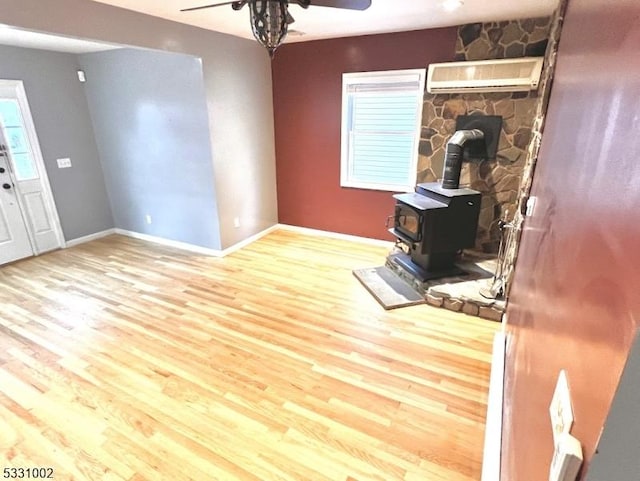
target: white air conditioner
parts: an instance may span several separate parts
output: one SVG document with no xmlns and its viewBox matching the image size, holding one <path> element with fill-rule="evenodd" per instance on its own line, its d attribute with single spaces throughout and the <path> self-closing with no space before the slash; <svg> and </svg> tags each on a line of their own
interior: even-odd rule
<svg viewBox="0 0 640 481">
<path fill-rule="evenodd" d="M 523 58 L 492 60 L 454 62 L 430 64 L 428 69 L 427 86 L 427 92 L 432 93 L 496 92 L 505 91 L 525 91 L 537 89 L 542 71 L 543 57 L 527 57 Z"/>
</svg>

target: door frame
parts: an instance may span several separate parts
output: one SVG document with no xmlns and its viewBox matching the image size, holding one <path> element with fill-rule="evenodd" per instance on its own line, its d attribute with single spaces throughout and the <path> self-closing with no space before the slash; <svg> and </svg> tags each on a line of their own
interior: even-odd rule
<svg viewBox="0 0 640 481">
<path fill-rule="evenodd" d="M 16 189 L 16 180 L 8 150 L 4 145 L 0 145 L 0 165 L 6 166 L 6 170 L 3 170 L 3 174 L 7 177 L 12 186 L 13 194 L 16 203 L 12 206 L 10 201 L 7 203 L 0 201 L 0 211 L 4 210 L 4 212 L 0 212 L 0 223 L 5 223 L 9 237 L 9 241 L 17 244 L 11 250 L 4 251 L 5 255 L 0 255 L 0 266 L 35 255 L 34 247 L 28 227 L 28 223 L 21 205 L 20 195 Z M 2 131 L 0 133 L 0 141 L 6 142 Z M 15 247 L 22 248 L 25 252 L 17 252 Z M 19 220 L 20 224 L 19 227 L 13 224 Z M 15 209 L 17 209 L 17 216 L 15 216 Z M 11 255 L 7 258 L 8 251 Z M 14 210 L 13 215 L 10 210 Z M 0 195 L 7 194 L 3 192 Z"/>
<path fill-rule="evenodd" d="M 63 233 L 57 209 L 51 188 L 43 157 L 32 116 L 28 102 L 25 88 L 22 80 L 14 80 L 0 79 L 0 89 L 12 89 L 15 93 L 18 104 L 23 118 L 25 129 L 35 162 L 40 176 L 40 180 L 46 212 L 55 234 L 59 248 L 66 248 L 66 243 Z M 42 254 L 39 250 L 29 222 L 25 222 L 29 236 L 33 249 L 35 255 Z M 24 213 L 25 207 L 19 197 L 19 204 Z"/>
</svg>

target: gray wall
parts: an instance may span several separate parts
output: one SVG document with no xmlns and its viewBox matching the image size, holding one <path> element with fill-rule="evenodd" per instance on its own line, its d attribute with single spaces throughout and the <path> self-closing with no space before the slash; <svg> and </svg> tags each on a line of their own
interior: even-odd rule
<svg viewBox="0 0 640 481">
<path fill-rule="evenodd" d="M 640 331 L 637 331 L 635 340 L 633 344 L 623 372 L 593 459 L 586 477 L 587 481 L 636 480 L 640 471 L 640 408 Z"/>
<path fill-rule="evenodd" d="M 266 51 L 255 42 L 181 24 L 86 0 L 4 0 L 0 12 L 0 23 L 57 34 L 191 54 L 202 58 L 207 100 L 221 234 L 221 246 L 225 248 L 277 222 L 277 212 L 270 61 Z M 234 216 L 239 218 L 242 227 L 236 229 L 233 225 Z"/>
<path fill-rule="evenodd" d="M 205 90 L 200 59 L 188 55 L 137 49 L 121 49 L 104 52 L 81 55 L 78 60 L 87 77 L 85 88 L 116 227 L 215 249 L 220 249 L 219 229 Z M 145 215 L 151 215 L 152 223 L 146 224 Z"/>
<path fill-rule="evenodd" d="M 0 78 L 23 81 L 55 201 L 66 241 L 114 227 L 113 220 L 109 204 L 85 95 L 76 73 L 79 68 L 76 55 L 13 47 L 0 46 Z M 70 157 L 73 167 L 66 169 L 57 169 L 56 158 Z"/>
</svg>

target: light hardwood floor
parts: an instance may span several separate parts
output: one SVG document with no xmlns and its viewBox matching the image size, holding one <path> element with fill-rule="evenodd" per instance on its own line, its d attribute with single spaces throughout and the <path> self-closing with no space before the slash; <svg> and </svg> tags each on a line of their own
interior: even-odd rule
<svg viewBox="0 0 640 481">
<path fill-rule="evenodd" d="M 386 249 L 353 242 L 278 231 L 223 259 L 205 257 L 117 236 L 0 267 L 0 469 L 7 467 L 53 467 L 56 480 L 292 480 L 468 481 L 479 480 L 492 338 L 499 324 L 421 305 L 385 313 L 351 274 L 351 269 L 383 264 Z"/>
</svg>

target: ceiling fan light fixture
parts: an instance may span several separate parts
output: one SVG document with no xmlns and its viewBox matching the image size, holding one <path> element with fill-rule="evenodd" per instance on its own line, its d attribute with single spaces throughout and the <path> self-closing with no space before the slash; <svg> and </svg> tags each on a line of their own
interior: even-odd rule
<svg viewBox="0 0 640 481">
<path fill-rule="evenodd" d="M 256 41 L 267 49 L 271 58 L 273 58 L 275 51 L 283 42 L 287 35 L 288 25 L 295 21 L 288 10 L 289 3 L 294 3 L 305 9 L 312 5 L 352 10 L 365 10 L 371 6 L 372 0 L 233 0 L 219 3 L 197 6 L 181 9 L 181 13 L 229 5 L 236 11 L 241 10 L 245 5 L 249 4 L 251 29 Z"/>
<path fill-rule="evenodd" d="M 464 4 L 463 0 L 443 0 L 442 5 L 443 9 L 447 12 L 453 12 L 462 7 Z"/>
<path fill-rule="evenodd" d="M 268 50 L 270 57 L 273 57 L 275 51 L 282 43 L 287 35 L 288 27 L 288 0 L 249 0 L 251 25 L 253 34 L 256 40 Z"/>
</svg>

